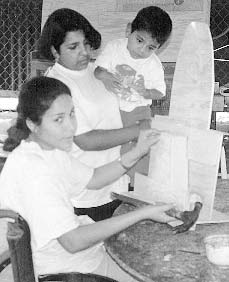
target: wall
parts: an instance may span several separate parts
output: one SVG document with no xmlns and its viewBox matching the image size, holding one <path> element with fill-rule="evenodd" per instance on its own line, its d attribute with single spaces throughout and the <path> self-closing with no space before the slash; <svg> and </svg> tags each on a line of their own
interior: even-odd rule
<svg viewBox="0 0 229 282">
<path fill-rule="evenodd" d="M 164 63 L 165 71 L 165 76 L 167 87 L 167 93 L 168 99 L 162 102 L 154 101 L 154 109 L 155 113 L 168 114 L 169 104 L 169 100 L 175 64 L 176 59 L 186 26 L 192 20 L 204 21 L 210 23 L 210 27 L 213 38 L 214 50 L 223 46 L 229 44 L 229 33 L 223 33 L 229 26 L 229 0 L 175 0 L 121 0 L 58 0 L 54 1 L 50 0 L 43 0 L 42 26 L 51 12 L 59 8 L 66 7 L 74 9 L 80 12 L 87 17 L 92 24 L 102 33 L 103 41 L 105 43 L 109 40 L 115 37 L 122 37 L 124 33 L 126 24 L 132 20 L 138 10 L 145 6 L 152 5 L 159 6 L 167 11 L 171 15 L 174 25 L 173 34 L 168 46 L 159 56 Z M 229 81 L 229 65 L 228 61 L 215 61 L 215 81 L 219 81 L 220 85 L 223 85 Z M 215 58 L 225 59 L 229 59 L 229 47 L 215 52 Z M 176 5 L 175 3 L 181 2 L 181 5 Z M 223 36 L 218 37 L 222 32 Z"/>
<path fill-rule="evenodd" d="M 104 44 L 110 39 L 123 37 L 127 23 L 134 18 L 138 10 L 146 6 L 153 5 L 159 6 L 169 13 L 173 21 L 173 31 L 170 40 L 166 46 L 160 50 L 159 57 L 164 62 L 175 62 L 177 57 L 183 35 L 188 24 L 192 21 L 210 22 L 210 0 L 131 0 L 95 0 L 55 0 L 57 1 L 49 0 L 43 0 L 42 26 L 51 12 L 59 8 L 66 7 L 74 9 L 86 16 L 91 23 L 101 32 Z"/>
</svg>

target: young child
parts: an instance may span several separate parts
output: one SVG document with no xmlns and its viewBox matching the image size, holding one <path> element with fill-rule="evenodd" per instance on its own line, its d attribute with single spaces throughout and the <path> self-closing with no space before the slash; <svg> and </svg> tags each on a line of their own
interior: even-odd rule
<svg viewBox="0 0 229 282">
<path fill-rule="evenodd" d="M 97 59 L 95 73 L 96 78 L 102 81 L 108 90 L 118 94 L 120 101 L 120 109 L 123 116 L 124 125 L 126 125 L 125 115 L 138 107 L 142 107 L 141 112 L 147 111 L 147 106 L 151 104 L 152 100 L 161 99 L 165 94 L 165 85 L 163 68 L 161 63 L 155 52 L 158 49 L 164 44 L 169 37 L 172 29 L 172 22 L 168 14 L 159 7 L 149 6 L 139 11 L 133 22 L 127 25 L 126 34 L 126 38 L 113 40 L 109 42 Z M 133 120 L 126 123 L 138 121 L 141 116 L 135 111 L 136 114 L 132 116 Z M 143 115 L 142 118 L 149 118 L 149 115 Z"/>
<path fill-rule="evenodd" d="M 153 100 L 161 99 L 165 94 L 166 87 L 164 79 L 164 74 L 163 67 L 159 59 L 155 53 L 167 40 L 171 34 L 172 26 L 172 22 L 169 15 L 165 11 L 158 7 L 154 6 L 150 6 L 144 8 L 139 11 L 133 22 L 127 25 L 126 34 L 126 38 L 114 40 L 108 43 L 95 62 L 97 66 L 94 73 L 96 78 L 102 81 L 105 87 L 118 95 L 120 103 L 120 111 L 124 127 L 132 124 L 139 120 L 146 119 L 150 119 L 151 115 L 150 106 Z M 138 172 L 147 173 L 148 164 L 144 169 Z M 129 146 L 125 145 L 124 151 L 128 150 Z"/>
</svg>

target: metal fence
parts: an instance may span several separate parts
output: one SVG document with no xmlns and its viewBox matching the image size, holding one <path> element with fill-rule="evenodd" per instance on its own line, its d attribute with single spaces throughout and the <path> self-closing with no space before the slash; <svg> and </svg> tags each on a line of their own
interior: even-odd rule
<svg viewBox="0 0 229 282">
<path fill-rule="evenodd" d="M 229 43 L 229 0 L 212 0 L 211 3 L 210 24 L 210 28 L 213 39 L 214 50 L 218 50 L 214 52 L 215 64 L 215 81 L 218 81 L 221 86 L 229 82 L 229 47 L 227 46 Z M 157 101 L 152 101 L 152 114 L 167 115 L 169 114 L 170 101 L 171 91 L 173 76 L 175 68 L 175 63 L 164 63 L 166 85 L 167 87 L 165 100 Z"/>
<path fill-rule="evenodd" d="M 215 50 L 214 54 L 215 60 L 215 81 L 218 81 L 220 84 L 220 86 L 229 83 L 229 0 L 211 0 L 211 8 L 210 27 L 213 39 L 214 48 Z"/>
<path fill-rule="evenodd" d="M 8 96 L 19 89 L 25 80 L 29 77 L 30 71 L 30 52 L 35 49 L 35 46 L 40 34 L 41 19 L 42 11 L 42 0 L 1 0 L 0 3 L 0 90 L 1 94 L 4 93 Z"/>
<path fill-rule="evenodd" d="M 0 94 L 5 93 L 8 97 L 10 92 L 19 91 L 21 84 L 30 76 L 30 52 L 34 50 L 40 34 L 41 19 L 42 13 L 42 0 L 0 0 Z M 229 59 L 229 47 L 220 48 L 229 44 L 229 0 L 211 0 L 211 13 L 210 26 L 213 38 L 214 48 L 219 50 L 215 52 L 215 65 L 215 80 L 220 82 L 220 85 L 223 85 L 229 81 L 229 64 L 227 60 Z"/>
</svg>

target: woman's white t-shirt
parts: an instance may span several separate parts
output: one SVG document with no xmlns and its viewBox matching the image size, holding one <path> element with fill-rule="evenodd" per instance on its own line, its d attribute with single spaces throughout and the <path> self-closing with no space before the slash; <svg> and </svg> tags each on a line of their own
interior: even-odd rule
<svg viewBox="0 0 229 282">
<path fill-rule="evenodd" d="M 13 210 L 19 213 L 28 222 L 31 233 L 31 243 L 35 270 L 37 275 L 40 274 L 77 271 L 82 273 L 91 272 L 95 270 L 102 260 L 104 255 L 104 248 L 102 243 L 82 251 L 72 254 L 66 251 L 59 243 L 57 238 L 65 233 L 74 229 L 80 225 L 89 224 L 93 222 L 88 216 L 76 216 L 70 199 L 80 194 L 85 188 L 92 176 L 94 169 L 86 166 L 66 152 L 57 149 L 49 151 L 43 150 L 36 143 L 22 141 L 20 145 L 10 154 L 5 164 L 0 176 L 0 207 Z"/>
<path fill-rule="evenodd" d="M 79 71 L 70 70 L 57 63 L 55 65 L 47 70 L 46 75 L 57 79 L 63 82 L 70 88 L 75 108 L 77 123 L 77 127 L 76 136 L 92 130 L 101 129 L 107 130 L 118 129 L 123 127 L 119 110 L 119 103 L 116 95 L 106 90 L 101 81 L 97 80 L 94 76 L 94 65 L 90 63 L 85 70 Z M 126 174 L 114 182 L 97 191 L 87 190 L 72 198 L 73 205 L 79 208 L 84 208 L 98 206 L 108 203 L 112 200 L 110 195 L 112 191 L 119 192 L 125 192 L 128 188 L 129 177 Z M 96 151 L 83 151 L 77 146 L 75 146 L 73 152 L 75 157 L 83 163 L 91 167 L 95 168 L 116 160 L 120 155 L 120 145 L 106 150 Z"/>
</svg>

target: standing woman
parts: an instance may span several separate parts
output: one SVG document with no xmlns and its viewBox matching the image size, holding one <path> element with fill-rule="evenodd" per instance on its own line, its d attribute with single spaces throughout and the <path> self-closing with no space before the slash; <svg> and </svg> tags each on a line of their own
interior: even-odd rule
<svg viewBox="0 0 229 282">
<path fill-rule="evenodd" d="M 48 69 L 46 76 L 55 78 L 63 82 L 70 88 L 77 115 L 77 120 L 78 126 L 74 140 L 77 146 L 75 148 L 75 155 L 79 160 L 87 165 L 95 168 L 117 159 L 120 155 L 120 145 L 137 139 L 138 137 L 140 128 L 148 125 L 147 121 L 142 121 L 138 124 L 123 128 L 120 115 L 118 101 L 116 95 L 106 90 L 101 81 L 97 80 L 94 76 L 94 66 L 90 61 L 91 51 L 100 48 L 101 36 L 91 25 L 86 18 L 74 10 L 68 9 L 58 9 L 49 16 L 43 28 L 38 46 L 39 52 L 43 57 L 49 60 L 55 60 L 54 66 Z M 82 214 L 86 214 L 96 221 L 111 217 L 115 209 L 121 203 L 118 200 L 112 201 L 110 194 L 111 191 L 120 192 L 126 192 L 128 188 L 129 177 L 125 175 L 114 182 L 106 186 L 99 191 L 85 191 L 72 199 L 73 205 L 76 207 L 75 211 L 78 215 Z"/>
<path fill-rule="evenodd" d="M 20 214 L 28 223 L 31 233 L 31 242 L 34 266 L 36 275 L 66 272 L 94 273 L 113 278 L 120 282 L 133 281 L 131 277 L 119 268 L 111 258 L 106 254 L 103 244 L 103 240 L 137 222 L 148 218 L 156 221 L 167 222 L 174 219 L 164 214 L 172 205 L 154 206 L 149 205 L 126 214 L 98 222 L 94 222 L 87 216 L 75 216 L 70 198 L 88 190 L 96 190 L 117 179 L 126 172 L 125 166 L 130 167 L 149 150 L 150 146 L 158 142 L 158 134 L 151 130 L 143 132 L 140 136 L 136 147 L 122 156 L 121 160 L 117 159 L 107 165 L 94 169 L 83 164 L 73 157 L 71 152 L 73 144 L 73 139 L 77 124 L 75 116 L 74 107 L 68 87 L 58 80 L 46 77 L 38 77 L 29 81 L 23 86 L 19 96 L 18 113 L 18 118 L 10 133 L 12 152 L 7 159 L 0 176 L 0 207 L 4 209 L 11 209 Z M 14 143 L 14 134 L 18 134 Z"/>
</svg>

